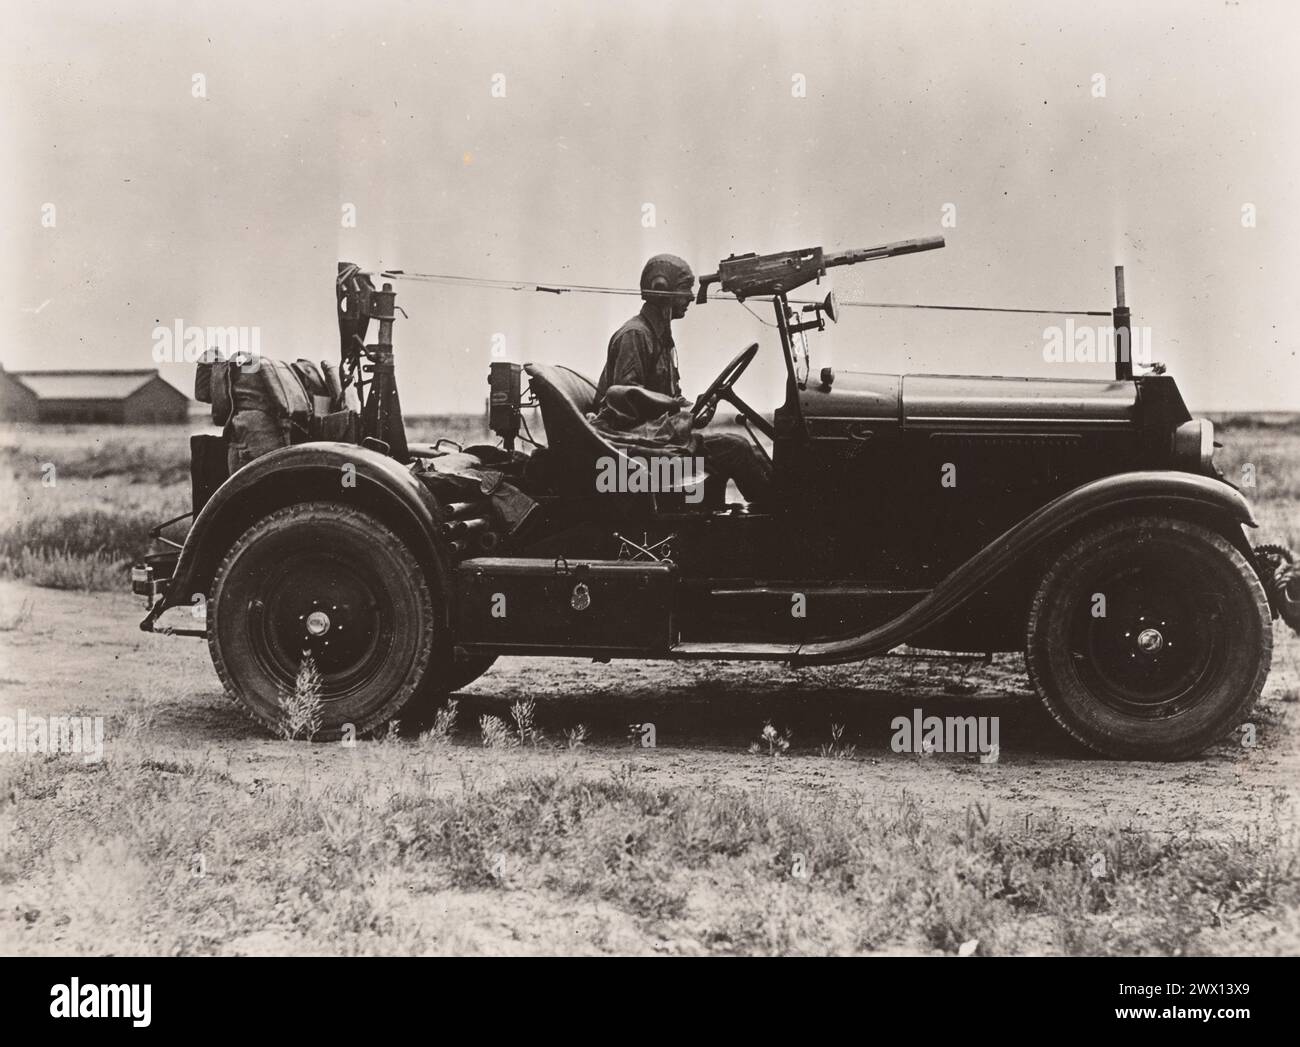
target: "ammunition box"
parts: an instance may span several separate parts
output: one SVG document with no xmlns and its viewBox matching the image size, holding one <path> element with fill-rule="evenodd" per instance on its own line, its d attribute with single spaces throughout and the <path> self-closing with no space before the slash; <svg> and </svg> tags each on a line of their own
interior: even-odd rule
<svg viewBox="0 0 1300 1047">
<path fill-rule="evenodd" d="M 456 567 L 457 602 L 454 632 L 457 645 L 475 653 L 552 653 L 557 646 L 567 648 L 567 653 L 607 657 L 651 657 L 664 655 L 676 640 L 672 606 L 678 568 L 669 562 L 591 561 L 481 557 L 464 561 Z"/>
</svg>

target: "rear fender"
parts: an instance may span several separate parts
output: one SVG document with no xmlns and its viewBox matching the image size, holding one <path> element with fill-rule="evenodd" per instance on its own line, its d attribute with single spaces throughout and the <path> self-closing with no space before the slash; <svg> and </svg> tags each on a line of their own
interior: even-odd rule
<svg viewBox="0 0 1300 1047">
<path fill-rule="evenodd" d="M 793 657 L 794 664 L 825 664 L 852 661 L 890 650 L 936 625 L 1030 556 L 1039 555 L 1086 525 L 1091 527 L 1116 516 L 1152 512 L 1196 520 L 1214 527 L 1247 552 L 1253 565 L 1240 525 L 1258 526 L 1246 498 L 1228 484 L 1210 477 L 1174 471 L 1142 471 L 1116 475 L 1087 483 L 1044 505 L 983 548 L 940 582 L 928 595 L 893 620 L 866 632 L 838 639 L 801 645 Z"/>
<path fill-rule="evenodd" d="M 440 592 L 448 593 L 449 568 L 436 528 L 445 514 L 432 494 L 406 467 L 383 454 L 350 444 L 317 442 L 276 449 L 238 470 L 216 490 L 194 521 L 184 543 L 170 585 L 140 627 L 150 632 L 158 616 L 169 608 L 189 603 L 194 593 L 207 593 L 219 562 L 236 539 L 257 520 L 278 508 L 313 500 L 334 501 L 368 510 L 406 541 Z M 447 611 L 444 599 L 439 613 L 445 618 Z"/>
</svg>

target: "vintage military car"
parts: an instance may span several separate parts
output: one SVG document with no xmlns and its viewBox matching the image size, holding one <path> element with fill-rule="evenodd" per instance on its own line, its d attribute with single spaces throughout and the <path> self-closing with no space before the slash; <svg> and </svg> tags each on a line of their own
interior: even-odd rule
<svg viewBox="0 0 1300 1047">
<path fill-rule="evenodd" d="M 796 667 L 860 661 L 901 647 L 968 653 L 1024 652 L 1029 677 L 1051 716 L 1080 743 L 1110 757 L 1174 759 L 1196 754 L 1243 723 L 1269 672 L 1274 617 L 1297 624 L 1296 583 L 1284 550 L 1252 547 L 1243 529 L 1257 525 L 1247 500 L 1215 468 L 1212 424 L 1190 416 L 1173 378 L 1157 368 L 1135 377 L 1127 353 L 1128 311 L 1121 300 L 1112 314 L 1120 345 L 1113 378 L 1022 378 L 886 374 L 812 367 L 806 335 L 836 319 L 836 300 L 791 301 L 790 293 L 839 266 L 943 245 L 935 238 L 834 254 L 815 249 L 727 258 L 698 288 L 771 303 L 786 374 L 785 400 L 770 420 L 742 400 L 736 387 L 760 346 L 738 352 L 694 405 L 696 427 L 707 424 L 723 402 L 771 443 L 777 500 L 762 510 L 727 498 L 717 478 L 660 470 L 661 483 L 608 484 L 609 475 L 646 478 L 646 454 L 616 444 L 592 423 L 596 386 L 560 363 L 491 363 L 491 423 L 502 444 L 467 448 L 407 443 L 394 377 L 394 291 L 341 263 L 337 287 L 342 384 L 352 390 L 355 427 L 341 440 L 313 433 L 229 471 L 224 437 L 194 436 L 194 515 L 183 543 L 153 532 L 165 546 L 133 569 L 133 588 L 152 604 L 141 628 L 206 636 L 219 678 L 245 711 L 271 728 L 308 655 L 320 674 L 324 739 L 419 715 L 508 655 L 780 661 Z M 531 406 L 539 406 L 545 441 L 514 449 Z"/>
</svg>

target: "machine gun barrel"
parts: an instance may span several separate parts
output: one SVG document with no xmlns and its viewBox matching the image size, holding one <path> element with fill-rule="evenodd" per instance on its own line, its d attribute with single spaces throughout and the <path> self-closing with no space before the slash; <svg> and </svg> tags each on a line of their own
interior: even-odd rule
<svg viewBox="0 0 1300 1047">
<path fill-rule="evenodd" d="M 824 268 L 855 264 L 867 261 L 942 248 L 946 245 L 943 236 L 930 236 L 891 243 L 874 247 L 830 253 L 823 256 Z"/>
<path fill-rule="evenodd" d="M 828 268 L 940 248 L 946 245 L 943 236 L 931 236 L 872 247 L 826 254 L 820 246 L 766 255 L 749 254 L 729 257 L 720 262 L 718 272 L 701 277 L 696 301 L 702 305 L 707 299 L 708 288 L 716 283 L 742 301 L 748 297 L 785 294 L 824 275 Z"/>
</svg>

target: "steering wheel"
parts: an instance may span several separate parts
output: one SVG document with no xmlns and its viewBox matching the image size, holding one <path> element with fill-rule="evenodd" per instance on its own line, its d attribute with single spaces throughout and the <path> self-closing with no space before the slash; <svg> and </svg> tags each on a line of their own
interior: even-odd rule
<svg viewBox="0 0 1300 1047">
<path fill-rule="evenodd" d="M 725 399 L 752 420 L 758 418 L 763 424 L 767 423 L 733 393 L 733 387 L 757 354 L 760 345 L 756 342 L 749 345 L 730 361 L 718 376 L 698 398 L 692 410 L 693 428 L 704 428 L 713 419 L 718 403 Z"/>
</svg>

